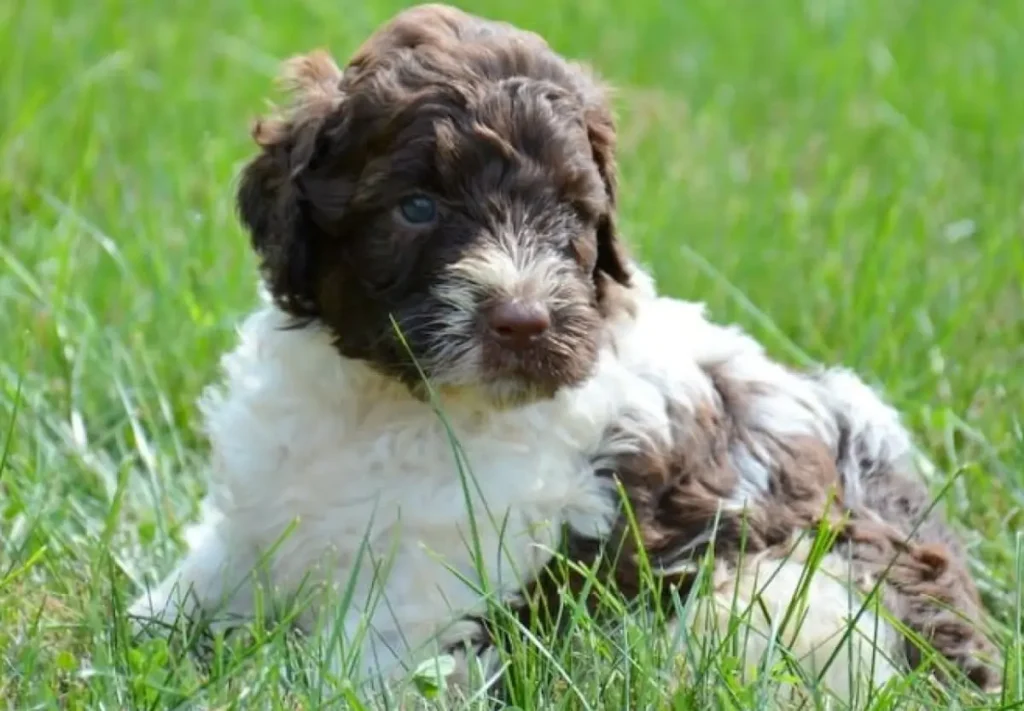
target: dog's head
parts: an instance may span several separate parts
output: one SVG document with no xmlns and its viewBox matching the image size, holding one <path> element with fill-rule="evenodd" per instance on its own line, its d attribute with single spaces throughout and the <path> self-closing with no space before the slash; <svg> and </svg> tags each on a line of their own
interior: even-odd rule
<svg viewBox="0 0 1024 711">
<path fill-rule="evenodd" d="M 630 264 L 618 241 L 614 221 L 615 196 L 614 125 L 603 90 L 584 68 L 561 59 L 540 37 L 505 24 L 483 20 L 443 5 L 423 5 L 404 11 L 372 35 L 342 72 L 326 54 L 315 53 L 289 61 L 286 74 L 295 103 L 281 116 L 258 122 L 253 132 L 262 152 L 245 168 L 238 196 L 239 210 L 260 260 L 264 279 L 279 306 L 296 317 L 320 321 L 331 330 L 341 355 L 358 358 L 419 391 L 423 373 L 437 388 L 478 388 L 494 401 L 517 402 L 545 396 L 584 380 L 593 368 L 616 285 L 629 285 Z"/>
</svg>

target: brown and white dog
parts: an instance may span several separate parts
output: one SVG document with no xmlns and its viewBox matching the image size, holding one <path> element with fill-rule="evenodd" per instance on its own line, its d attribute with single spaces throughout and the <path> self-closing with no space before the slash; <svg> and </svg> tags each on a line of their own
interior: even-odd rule
<svg viewBox="0 0 1024 711">
<path fill-rule="evenodd" d="M 359 669 L 391 676 L 435 652 L 487 643 L 485 587 L 510 605 L 575 583 L 551 575 L 552 551 L 561 546 L 582 563 L 597 563 L 602 547 L 620 551 L 605 572 L 627 596 L 641 593 L 640 560 L 685 595 L 709 546 L 715 554 L 715 596 L 686 622 L 725 629 L 731 607 L 753 608 L 747 658 L 753 665 L 768 646 L 773 616 L 803 593 L 810 602 L 799 631 L 782 635 L 804 667 L 848 699 L 861 681 L 880 683 L 921 656 L 888 620 L 870 610 L 856 617 L 863 596 L 879 583 L 888 611 L 986 689 L 998 684 L 995 650 L 976 626 L 983 612 L 960 545 L 928 508 L 928 491 L 915 476 L 908 437 L 895 412 L 848 370 L 797 373 L 771 360 L 753 338 L 710 322 L 699 305 L 657 296 L 650 278 L 630 260 L 616 233 L 615 129 L 603 88 L 589 71 L 556 55 L 539 36 L 436 4 L 406 9 L 372 36 L 342 71 L 322 52 L 292 60 L 286 73 L 295 100 L 283 114 L 257 123 L 253 134 L 261 150 L 244 171 L 237 202 L 260 262 L 267 302 L 243 323 L 238 346 L 223 359 L 224 381 L 201 404 L 213 452 L 207 514 L 191 534 L 189 555 L 162 584 L 136 601 L 133 614 L 161 619 L 217 610 L 246 618 L 257 610 L 257 587 L 288 594 L 310 581 L 343 590 L 351 604 L 334 620 L 332 605 L 314 604 L 302 622 L 312 628 L 328 617 L 323 634 L 358 652 Z M 827 522 L 836 536 L 810 581 L 802 579 L 809 547 L 798 540 Z M 619 486 L 632 507 L 638 531 L 627 531 Z"/>
</svg>

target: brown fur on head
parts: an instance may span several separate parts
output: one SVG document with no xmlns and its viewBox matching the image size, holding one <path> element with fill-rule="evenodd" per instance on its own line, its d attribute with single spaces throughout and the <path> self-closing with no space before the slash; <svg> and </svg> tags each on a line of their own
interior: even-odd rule
<svg viewBox="0 0 1024 711">
<path fill-rule="evenodd" d="M 629 285 L 631 267 L 615 232 L 615 127 L 604 92 L 588 71 L 559 57 L 538 35 L 433 3 L 404 10 L 370 37 L 342 71 L 325 53 L 315 53 L 289 61 L 284 75 L 295 100 L 282 116 L 258 122 L 253 134 L 262 151 L 245 169 L 238 195 L 239 209 L 261 263 L 264 278 L 278 305 L 297 317 L 321 321 L 332 331 L 341 355 L 362 360 L 415 388 L 420 383 L 417 364 L 437 386 L 480 388 L 496 401 L 544 396 L 584 380 L 592 370 L 615 284 Z"/>
</svg>

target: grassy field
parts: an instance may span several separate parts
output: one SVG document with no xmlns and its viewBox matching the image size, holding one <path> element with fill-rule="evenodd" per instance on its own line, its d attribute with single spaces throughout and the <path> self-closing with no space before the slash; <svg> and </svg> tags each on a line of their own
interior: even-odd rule
<svg viewBox="0 0 1024 711">
<path fill-rule="evenodd" d="M 668 292 L 708 302 L 715 318 L 743 323 L 784 360 L 845 362 L 882 387 L 903 412 L 934 466 L 935 487 L 954 481 L 942 505 L 964 533 L 1011 662 L 1003 700 L 936 696 L 921 678 L 880 696 L 876 708 L 1024 704 L 1021 657 L 1024 500 L 1024 97 L 1024 2 L 720 0 L 488 0 L 465 6 L 539 30 L 562 52 L 591 60 L 619 89 L 624 230 Z M 340 0 L 163 2 L 11 0 L 0 5 L 0 596 L 0 708 L 315 708 L 325 700 L 302 677 L 304 651 L 275 630 L 219 650 L 210 666 L 157 640 L 133 646 L 115 612 L 149 575 L 165 571 L 180 551 L 180 529 L 197 513 L 204 447 L 192 403 L 255 297 L 254 264 L 231 203 L 237 170 L 251 152 L 247 123 L 266 106 L 279 58 L 322 45 L 343 59 L 372 28 L 401 6 L 391 0 Z M 570 648 L 533 652 L 537 676 L 521 689 L 520 708 L 759 708 L 768 705 L 764 683 L 740 680 L 724 661 L 708 665 L 668 698 L 651 680 L 655 655 L 641 626 L 628 627 L 612 640 L 585 628 L 577 641 L 591 649 L 582 663 Z M 573 657 L 572 679 L 557 678 Z"/>
</svg>

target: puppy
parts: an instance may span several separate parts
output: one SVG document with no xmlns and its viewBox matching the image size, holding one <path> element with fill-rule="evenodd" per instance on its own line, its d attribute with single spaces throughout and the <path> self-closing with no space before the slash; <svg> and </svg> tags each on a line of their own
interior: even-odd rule
<svg viewBox="0 0 1024 711">
<path fill-rule="evenodd" d="M 927 491 L 911 476 L 910 443 L 894 412 L 845 370 L 799 375 L 771 361 L 757 343 L 737 330 L 711 324 L 699 306 L 662 298 L 625 250 L 616 231 L 615 131 L 604 89 L 589 71 L 558 56 L 537 35 L 437 4 L 406 9 L 372 35 L 342 71 L 321 52 L 292 60 L 285 73 L 293 104 L 253 129 L 260 152 L 243 171 L 238 208 L 260 262 L 266 302 L 241 327 L 239 343 L 223 360 L 224 379 L 200 403 L 213 453 L 206 515 L 189 536 L 189 553 L 168 579 L 134 603 L 134 615 L 170 622 L 178 613 L 244 620 L 262 608 L 262 596 L 316 590 L 299 624 L 322 635 L 336 673 L 394 677 L 439 651 L 485 649 L 491 641 L 487 612 L 495 602 L 521 609 L 538 596 L 554 601 L 580 581 L 557 574 L 552 552 L 561 547 L 578 562 L 600 566 L 625 595 L 640 595 L 644 560 L 671 590 L 688 595 L 705 552 L 716 554 L 711 606 L 692 606 L 688 629 L 722 632 L 733 617 L 727 601 L 745 604 L 749 624 L 765 635 L 745 655 L 755 665 L 776 630 L 771 619 L 803 590 L 814 604 L 797 632 L 781 632 L 804 668 L 848 699 L 857 692 L 850 679 L 878 683 L 921 658 L 882 615 L 854 613 L 877 582 L 892 614 L 987 688 L 997 680 L 982 658 L 995 652 L 974 625 L 982 613 L 960 549 L 940 520 L 927 514 Z M 836 531 L 811 583 L 801 582 L 810 547 L 800 538 L 824 527 Z M 639 530 L 630 533 L 623 504 L 630 505 Z"/>
</svg>

